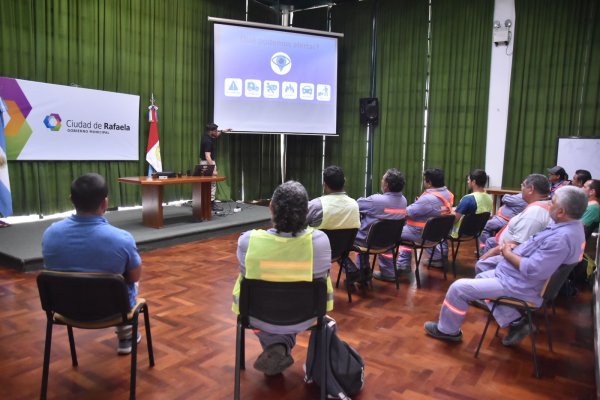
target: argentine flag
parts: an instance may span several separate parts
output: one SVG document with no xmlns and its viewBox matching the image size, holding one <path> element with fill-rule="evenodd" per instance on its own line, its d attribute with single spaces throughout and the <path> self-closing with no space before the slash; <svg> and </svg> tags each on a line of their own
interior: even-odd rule
<svg viewBox="0 0 600 400">
<path fill-rule="evenodd" d="M 8 109 L 3 99 L 0 96 L 0 216 L 5 217 L 12 215 L 12 202 L 9 179 L 7 157 L 5 136 L 4 135 L 4 129 L 5 113 Z"/>
</svg>

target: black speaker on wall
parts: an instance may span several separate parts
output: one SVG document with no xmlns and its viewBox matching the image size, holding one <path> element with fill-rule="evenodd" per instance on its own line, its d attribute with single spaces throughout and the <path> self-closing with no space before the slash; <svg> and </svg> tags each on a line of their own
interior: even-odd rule
<svg viewBox="0 0 600 400">
<path fill-rule="evenodd" d="M 379 116 L 379 106 L 377 98 L 360 98 L 359 106 L 360 118 L 360 124 L 366 124 L 377 125 Z"/>
</svg>

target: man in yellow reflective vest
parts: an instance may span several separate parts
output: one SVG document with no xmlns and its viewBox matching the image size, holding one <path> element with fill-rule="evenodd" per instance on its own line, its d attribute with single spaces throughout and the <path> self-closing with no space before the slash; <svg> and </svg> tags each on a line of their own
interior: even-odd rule
<svg viewBox="0 0 600 400">
<path fill-rule="evenodd" d="M 343 170 L 338 166 L 332 165 L 324 169 L 323 176 L 323 189 L 324 195 L 314 199 L 309 202 L 307 220 L 308 225 L 320 229 L 334 230 L 339 229 L 352 229 L 360 227 L 360 220 L 359 207 L 357 201 L 346 195 L 344 190 L 345 178 Z"/>
<path fill-rule="evenodd" d="M 239 263 L 240 273 L 233 290 L 233 300 L 232 311 L 239 313 L 239 302 L 240 282 L 242 278 L 281 282 L 298 281 L 311 281 L 315 278 L 327 277 L 328 300 L 327 311 L 333 310 L 333 289 L 328 275 L 331 264 L 331 251 L 328 238 L 323 232 L 307 227 L 306 219 L 308 207 L 308 194 L 300 182 L 288 181 L 277 187 L 273 194 L 270 205 L 273 228 L 266 230 L 255 230 L 243 233 L 238 241 L 237 255 Z M 315 324 L 312 319 L 293 326 L 274 326 L 258 320 L 250 320 L 261 343 L 263 351 L 254 363 L 254 368 L 269 376 L 280 374 L 294 362 L 290 352 L 295 344 L 296 334 Z"/>
</svg>

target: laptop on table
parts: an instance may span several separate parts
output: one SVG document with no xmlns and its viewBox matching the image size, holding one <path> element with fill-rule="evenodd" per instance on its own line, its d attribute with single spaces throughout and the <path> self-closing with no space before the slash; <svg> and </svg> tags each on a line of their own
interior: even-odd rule
<svg viewBox="0 0 600 400">
<path fill-rule="evenodd" d="M 214 172 L 215 166 L 216 165 L 205 165 L 197 164 L 194 169 L 193 176 L 212 176 Z"/>
</svg>

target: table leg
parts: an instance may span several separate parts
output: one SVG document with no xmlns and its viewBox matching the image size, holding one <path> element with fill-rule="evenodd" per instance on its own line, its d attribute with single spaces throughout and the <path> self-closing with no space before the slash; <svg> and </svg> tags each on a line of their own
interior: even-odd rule
<svg viewBox="0 0 600 400">
<path fill-rule="evenodd" d="M 163 208 L 162 204 L 163 200 L 163 186 L 142 185 L 142 203 L 143 225 L 154 228 L 163 228 Z"/>
<path fill-rule="evenodd" d="M 202 183 L 197 183 L 193 184 L 192 203 L 192 210 L 194 219 L 201 220 L 210 220 L 212 216 L 211 203 L 211 182 L 204 182 Z"/>
</svg>

